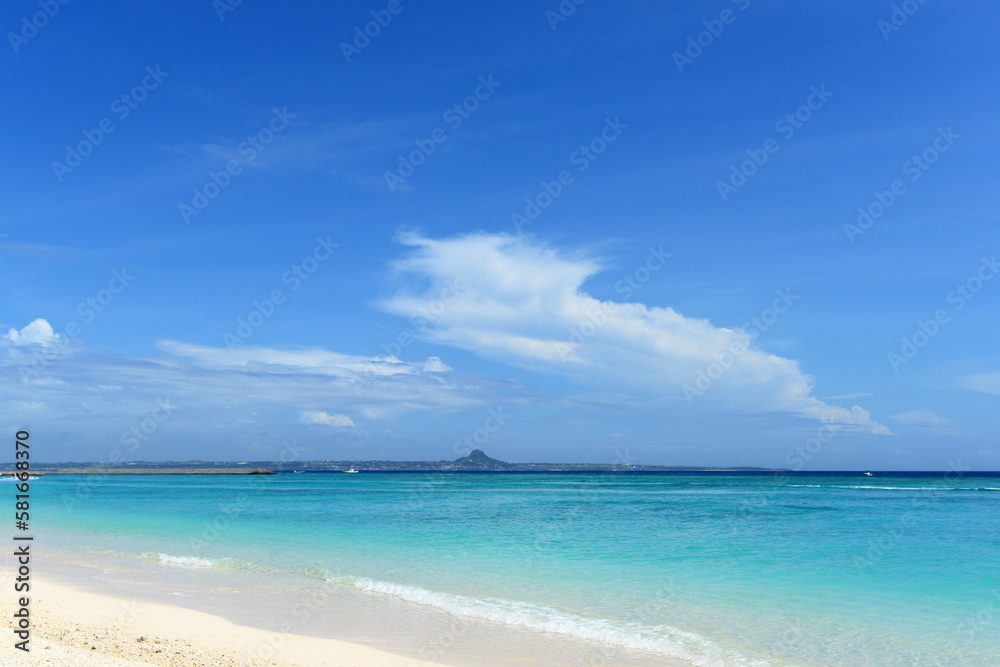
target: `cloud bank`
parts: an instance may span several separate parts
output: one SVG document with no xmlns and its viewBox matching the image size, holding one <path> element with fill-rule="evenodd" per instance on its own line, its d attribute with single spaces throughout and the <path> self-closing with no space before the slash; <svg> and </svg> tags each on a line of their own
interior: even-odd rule
<svg viewBox="0 0 1000 667">
<path fill-rule="evenodd" d="M 606 263 L 585 254 L 565 255 L 529 237 L 481 233 L 434 240 L 412 232 L 399 238 L 412 252 L 392 265 L 399 289 L 379 305 L 386 311 L 412 319 L 419 313 L 425 340 L 470 351 L 480 356 L 538 372 L 563 376 L 583 386 L 624 393 L 638 400 L 676 401 L 686 405 L 683 388 L 730 350 L 742 350 L 700 399 L 711 409 L 756 413 L 787 412 L 877 434 L 889 434 L 889 429 L 871 419 L 870 413 L 858 405 L 848 408 L 831 405 L 811 395 L 815 381 L 793 361 L 755 348 L 751 332 L 715 326 L 707 320 L 685 317 L 670 307 L 597 300 L 584 290 L 584 283 L 603 269 Z M 446 301 L 440 297 L 450 290 L 458 295 Z M 639 265 L 633 275 L 644 275 Z"/>
</svg>

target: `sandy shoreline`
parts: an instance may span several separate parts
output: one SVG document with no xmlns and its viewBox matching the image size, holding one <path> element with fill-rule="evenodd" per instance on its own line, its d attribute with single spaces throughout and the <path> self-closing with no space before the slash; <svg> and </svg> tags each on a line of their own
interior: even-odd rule
<svg viewBox="0 0 1000 667">
<path fill-rule="evenodd" d="M 0 644 L 0 667 L 28 664 L 58 665 L 285 666 L 329 665 L 499 667 L 518 665 L 656 667 L 689 665 L 664 655 L 471 618 L 454 616 L 435 609 L 350 588 L 324 590 L 308 579 L 262 579 L 258 574 L 221 572 L 206 568 L 172 567 L 130 559 L 79 557 L 49 551 L 31 574 L 30 609 L 32 624 L 30 654 L 14 649 L 15 636 L 9 629 Z M 16 605 L 11 558 L 2 556 L 0 610 L 11 629 Z"/>
<path fill-rule="evenodd" d="M 138 665 L 207 666 L 252 665 L 300 666 L 311 665 L 365 665 L 396 667 L 434 664 L 339 640 L 275 633 L 237 625 L 220 617 L 185 608 L 82 591 L 48 579 L 32 577 L 30 599 L 32 627 L 29 653 L 14 649 L 14 633 L 8 633 L 0 647 L 0 665 L 42 664 L 47 665 L 103 665 L 127 667 Z M 11 619 L 16 607 L 12 591 L 0 597 L 0 611 L 5 619 Z"/>
</svg>

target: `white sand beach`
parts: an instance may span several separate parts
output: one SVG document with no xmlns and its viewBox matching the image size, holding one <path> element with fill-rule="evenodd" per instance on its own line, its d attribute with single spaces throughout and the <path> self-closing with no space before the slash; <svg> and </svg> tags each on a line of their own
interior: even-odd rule
<svg viewBox="0 0 1000 667">
<path fill-rule="evenodd" d="M 289 666 L 328 665 L 332 666 L 365 665 L 384 667 L 406 667 L 434 664 L 339 640 L 274 633 L 237 625 L 222 618 L 190 609 L 81 591 L 67 585 L 33 577 L 29 603 L 32 622 L 30 653 L 15 649 L 13 636 L 10 632 L 0 647 L 0 665 L 11 666 L 36 664 L 66 666 L 85 665 L 127 667 L 142 665 L 197 666 L 231 666 L 260 665 Z M 11 620 L 15 601 L 12 593 L 0 599 L 3 617 Z"/>
</svg>

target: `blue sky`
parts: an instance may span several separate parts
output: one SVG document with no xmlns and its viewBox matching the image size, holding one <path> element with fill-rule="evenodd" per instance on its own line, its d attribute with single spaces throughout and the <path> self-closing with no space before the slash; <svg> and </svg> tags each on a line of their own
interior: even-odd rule
<svg viewBox="0 0 1000 667">
<path fill-rule="evenodd" d="M 757 2 L 609 3 L 240 3 L 7 3 L 0 17 L 7 38 L 0 77 L 9 99 L 4 112 L 0 246 L 0 428 L 32 428 L 37 460 L 451 459 L 477 446 L 505 460 L 776 466 L 810 469 L 998 469 L 995 411 L 999 394 L 997 251 L 997 7 L 988 3 Z"/>
</svg>

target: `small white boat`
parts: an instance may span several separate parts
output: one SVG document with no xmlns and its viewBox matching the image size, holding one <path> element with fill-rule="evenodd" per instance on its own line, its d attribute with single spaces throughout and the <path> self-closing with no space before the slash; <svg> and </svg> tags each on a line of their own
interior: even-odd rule
<svg viewBox="0 0 1000 667">
<path fill-rule="evenodd" d="M 360 471 L 356 470 L 353 466 L 347 470 L 345 470 L 342 472 L 349 473 L 357 473 Z"/>
<path fill-rule="evenodd" d="M 863 474 L 864 476 L 869 477 L 873 476 L 873 473 L 870 471 L 865 471 Z"/>
</svg>

